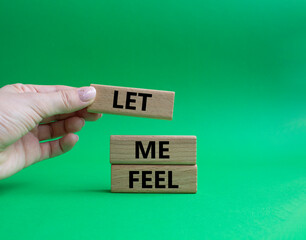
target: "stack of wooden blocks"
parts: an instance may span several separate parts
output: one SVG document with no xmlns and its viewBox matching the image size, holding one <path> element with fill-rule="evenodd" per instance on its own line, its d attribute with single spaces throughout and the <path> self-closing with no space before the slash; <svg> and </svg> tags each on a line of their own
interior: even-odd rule
<svg viewBox="0 0 306 240">
<path fill-rule="evenodd" d="M 111 176 L 111 192 L 150 192 L 185 193 L 196 193 L 197 189 L 196 141 L 196 136 L 150 136 L 112 135 L 110 141 L 110 161 L 112 165 Z M 164 119 L 171 120 L 173 115 L 174 92 L 119 87 L 100 85 L 91 85 L 96 88 L 97 94 L 95 101 L 88 109 L 89 112 L 102 113 L 107 113 Z"/>
<path fill-rule="evenodd" d="M 196 154 L 196 136 L 122 136 L 111 136 L 110 149 L 110 161 L 112 165 L 111 180 L 111 192 L 144 192 L 195 193 L 197 190 L 197 177 Z"/>
</svg>

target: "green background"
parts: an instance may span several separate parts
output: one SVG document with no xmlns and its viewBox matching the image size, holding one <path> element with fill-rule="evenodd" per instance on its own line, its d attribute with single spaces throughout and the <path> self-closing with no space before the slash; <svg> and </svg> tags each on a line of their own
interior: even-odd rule
<svg viewBox="0 0 306 240">
<path fill-rule="evenodd" d="M 35 84 L 60 84 L 76 86 L 85 86 L 91 83 L 175 91 L 176 95 L 173 121 L 169 121 L 110 115 L 104 115 L 99 122 L 87 124 L 79 134 L 80 140 L 74 150 L 63 156 L 40 163 L 0 182 L 0 239 L 211 239 L 306 239 L 306 4 L 305 0 L 189 0 L 63 1 L 22 1 L 0 0 L 0 86 L 19 82 Z M 109 138 L 111 134 L 198 135 L 198 194 L 110 194 Z"/>
</svg>

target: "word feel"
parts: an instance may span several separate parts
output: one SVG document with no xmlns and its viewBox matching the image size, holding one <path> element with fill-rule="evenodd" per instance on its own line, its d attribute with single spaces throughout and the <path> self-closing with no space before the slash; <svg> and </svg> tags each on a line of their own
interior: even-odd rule
<svg viewBox="0 0 306 240">
<path fill-rule="evenodd" d="M 167 171 L 167 174 L 166 174 L 166 171 L 129 171 L 129 188 L 133 188 L 135 182 L 140 182 L 141 180 L 141 186 L 143 189 L 148 188 L 152 188 L 154 187 L 155 189 L 160 188 L 170 188 L 168 189 L 175 188 L 179 188 L 179 186 L 174 184 L 173 183 L 173 175 L 172 171 Z M 166 185 L 166 180 L 165 175 L 167 175 L 168 183 Z M 153 175 L 154 173 L 155 181 L 153 181 L 153 180 Z M 142 176 L 140 178 L 139 174 L 140 175 Z"/>
</svg>

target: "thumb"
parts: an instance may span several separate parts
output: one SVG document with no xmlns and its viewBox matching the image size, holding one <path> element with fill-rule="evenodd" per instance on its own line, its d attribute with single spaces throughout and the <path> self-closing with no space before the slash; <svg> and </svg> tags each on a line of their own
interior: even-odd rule
<svg viewBox="0 0 306 240">
<path fill-rule="evenodd" d="M 74 112 L 84 108 L 92 104 L 96 96 L 96 89 L 93 87 L 83 87 L 81 88 L 67 89 L 55 92 L 38 94 L 38 99 L 35 99 L 39 102 L 36 105 L 39 109 L 43 116 L 46 117 L 52 116 L 58 114 L 62 114 Z"/>
</svg>

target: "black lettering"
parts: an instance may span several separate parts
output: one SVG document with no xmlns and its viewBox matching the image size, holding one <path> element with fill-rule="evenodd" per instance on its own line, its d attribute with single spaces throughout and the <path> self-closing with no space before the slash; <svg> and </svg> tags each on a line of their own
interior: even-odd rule
<svg viewBox="0 0 306 240">
<path fill-rule="evenodd" d="M 155 141 L 149 141 L 148 146 L 145 152 L 143 145 L 141 141 L 136 141 L 135 144 L 135 158 L 138 159 L 139 159 L 139 150 L 141 150 L 141 153 L 144 159 L 148 158 L 148 156 L 151 150 L 151 158 L 154 159 L 155 157 Z"/>
<path fill-rule="evenodd" d="M 147 103 L 147 98 L 152 97 L 152 94 L 140 93 L 138 93 L 138 96 L 141 96 L 143 98 L 142 105 L 142 111 L 146 111 Z"/>
<path fill-rule="evenodd" d="M 139 179 L 138 178 L 134 178 L 134 174 L 139 174 L 139 171 L 129 171 L 129 188 L 133 188 L 133 182 L 139 182 Z"/>
<path fill-rule="evenodd" d="M 114 92 L 113 107 L 114 108 L 123 108 L 123 105 L 118 105 L 118 92 L 116 89 Z"/>
<path fill-rule="evenodd" d="M 179 188 L 179 186 L 177 185 L 173 185 L 172 182 L 173 182 L 172 175 L 172 171 L 168 171 L 168 188 Z"/>
<path fill-rule="evenodd" d="M 165 171 L 156 171 L 155 174 L 155 188 L 163 188 L 167 187 L 164 185 L 160 185 L 160 181 L 165 181 L 165 178 L 161 178 L 160 175 L 161 174 L 165 174 Z"/>
<path fill-rule="evenodd" d="M 129 105 L 132 103 L 134 103 L 136 102 L 136 99 L 131 99 L 131 96 L 137 96 L 137 93 L 131 92 L 127 92 L 126 99 L 126 109 L 135 110 L 136 110 L 136 107 L 134 106 Z"/>
<path fill-rule="evenodd" d="M 162 159 L 168 159 L 171 157 L 168 155 L 164 155 L 165 150 L 166 151 L 169 151 L 169 148 L 165 148 L 164 146 L 165 144 L 169 144 L 169 141 L 160 141 L 159 144 L 159 158 Z"/>
<path fill-rule="evenodd" d="M 142 188 L 152 188 L 152 185 L 147 185 L 147 181 L 152 181 L 152 178 L 149 178 L 145 176 L 148 174 L 152 174 L 152 171 L 143 171 L 142 174 Z"/>
</svg>

